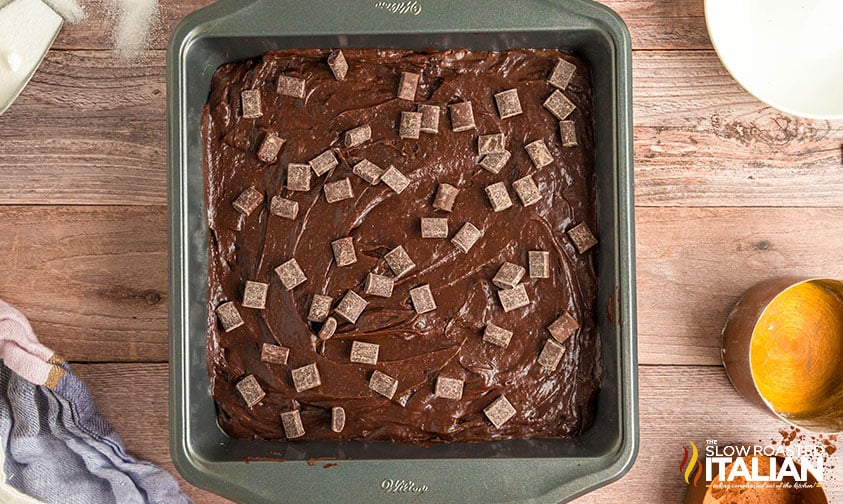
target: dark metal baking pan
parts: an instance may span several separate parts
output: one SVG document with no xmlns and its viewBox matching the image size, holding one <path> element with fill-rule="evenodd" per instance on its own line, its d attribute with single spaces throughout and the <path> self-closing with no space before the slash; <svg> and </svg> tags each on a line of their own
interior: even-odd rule
<svg viewBox="0 0 843 504">
<path fill-rule="evenodd" d="M 589 0 L 426 0 L 395 2 L 368 0 L 224 0 L 188 16 L 172 33 L 168 54 L 168 112 L 170 300 L 170 434 L 173 463 L 189 482 L 242 503 L 299 502 L 559 502 L 574 498 L 620 477 L 632 466 L 638 448 L 637 378 L 632 178 L 631 59 L 629 35 L 623 22 L 610 10 Z M 600 246 L 597 256 L 599 329 L 603 350 L 603 380 L 594 427 L 574 439 L 517 440 L 475 444 L 447 444 L 425 447 L 379 442 L 295 442 L 243 440 L 227 437 L 218 426 L 206 363 L 208 272 L 208 247 L 200 124 L 213 73 L 223 63 L 257 56 L 268 50 L 305 47 L 467 48 L 481 50 L 504 50 L 510 48 L 559 48 L 575 53 L 590 63 L 594 93 L 595 162 Z"/>
</svg>

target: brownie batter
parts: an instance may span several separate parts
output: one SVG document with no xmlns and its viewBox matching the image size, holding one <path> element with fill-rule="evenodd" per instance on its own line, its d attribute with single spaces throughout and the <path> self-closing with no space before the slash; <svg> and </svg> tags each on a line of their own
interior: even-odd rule
<svg viewBox="0 0 843 504">
<path fill-rule="evenodd" d="M 280 413 L 300 408 L 305 439 L 389 440 L 420 444 L 576 436 L 591 426 L 601 379 L 601 354 L 595 314 L 597 289 L 593 250 L 580 254 L 565 232 L 581 222 L 596 231 L 593 161 L 592 98 L 589 69 L 583 61 L 555 50 L 510 50 L 505 52 L 344 49 L 349 68 L 345 81 L 337 81 L 327 64 L 328 50 L 293 50 L 268 53 L 259 58 L 225 65 L 216 71 L 202 121 L 210 244 L 209 273 L 208 363 L 221 426 L 233 437 L 284 439 Z M 530 305 L 504 314 L 492 279 L 504 261 L 526 266 L 529 250 L 549 250 L 551 278 L 523 278 Z M 305 321 L 314 293 L 333 297 L 333 308 L 349 288 L 369 301 L 355 325 L 341 321 L 334 336 L 324 342 L 317 337 L 321 324 Z M 546 80 L 559 57 L 576 64 L 576 71 L 564 94 L 577 106 L 568 119 L 575 121 L 579 146 L 562 147 L 558 120 L 541 105 L 554 89 Z M 382 256 L 401 244 L 417 267 L 397 280 L 390 298 L 362 294 L 368 272 L 392 275 Z M 582 327 L 563 343 L 565 354 L 555 372 L 536 363 L 549 334 L 546 327 L 567 310 Z M 318 178 L 314 173 L 310 191 L 292 192 L 285 187 L 288 163 L 304 163 L 331 148 L 340 165 Z M 422 133 L 418 140 L 398 138 L 400 111 L 415 111 L 419 103 L 442 106 L 438 134 Z M 411 180 L 400 195 L 382 183 L 372 186 L 351 172 L 351 166 L 365 158 L 383 168 L 394 165 Z M 512 157 L 498 175 L 478 166 L 477 135 L 503 133 Z M 447 104 L 471 101 L 477 129 L 452 132 Z M 501 120 L 492 95 L 513 88 L 518 90 L 523 114 Z M 287 292 L 273 269 L 295 257 L 308 280 Z M 518 413 L 497 429 L 482 412 L 503 393 Z M 293 386 L 291 370 L 316 362 L 322 385 L 299 393 Z M 269 283 L 265 309 L 244 308 L 241 304 L 246 280 Z M 484 188 L 501 180 L 507 185 L 514 204 L 504 211 L 493 212 Z M 252 374 L 267 395 L 250 409 L 235 387 L 239 379 Z M 511 183 L 532 174 L 543 199 L 524 208 Z M 268 131 L 286 140 L 275 163 L 262 163 L 255 154 Z M 349 362 L 353 340 L 380 344 L 377 365 Z M 446 217 L 449 225 L 449 239 L 420 238 L 421 217 Z M 370 390 L 367 383 L 376 369 L 398 380 L 397 392 L 391 400 Z M 355 197 L 333 203 L 325 201 L 323 184 L 350 177 Z M 233 300 L 245 324 L 224 333 L 216 315 L 217 306 Z M 231 204 L 250 185 L 265 195 L 262 205 L 247 217 Z M 464 380 L 462 399 L 434 397 L 434 386 L 439 375 Z M 431 207 L 439 183 L 449 183 L 460 190 L 450 214 Z M 352 236 L 357 262 L 338 268 L 330 242 Z M 468 221 L 484 234 L 466 254 L 449 240 Z M 408 291 L 429 283 L 437 308 L 417 315 Z M 241 91 L 258 88 L 262 101 L 262 118 L 242 118 Z M 489 322 L 515 332 L 507 349 L 482 341 L 483 329 Z M 277 94 L 277 80 L 281 74 L 306 79 L 305 98 Z M 269 200 L 279 194 L 300 204 L 295 221 L 269 213 Z M 537 170 L 523 146 L 542 138 L 555 161 Z M 396 97 L 402 72 L 421 73 L 414 102 Z M 363 124 L 371 125 L 372 139 L 352 149 L 343 147 L 343 133 Z M 261 362 L 263 342 L 290 348 L 287 365 Z M 348 421 L 340 434 L 331 431 L 331 408 L 343 406 Z"/>
</svg>

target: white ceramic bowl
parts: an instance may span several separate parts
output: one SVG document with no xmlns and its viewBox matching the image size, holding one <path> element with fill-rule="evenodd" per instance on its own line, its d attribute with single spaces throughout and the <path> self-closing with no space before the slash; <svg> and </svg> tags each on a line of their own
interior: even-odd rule
<svg viewBox="0 0 843 504">
<path fill-rule="evenodd" d="M 843 119 L 843 6 L 843 0 L 705 0 L 705 15 L 710 38 L 719 57 L 732 76 L 750 93 L 762 101 L 784 112 L 804 117 L 822 119 Z"/>
</svg>

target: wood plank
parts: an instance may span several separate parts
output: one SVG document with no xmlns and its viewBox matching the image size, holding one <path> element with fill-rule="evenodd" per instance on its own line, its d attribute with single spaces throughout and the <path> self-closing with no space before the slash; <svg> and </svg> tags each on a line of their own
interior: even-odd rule
<svg viewBox="0 0 843 504">
<path fill-rule="evenodd" d="M 721 368 L 694 367 L 642 366 L 639 373 L 640 387 L 640 452 L 634 468 L 620 481 L 574 501 L 578 504 L 604 503 L 651 504 L 655 502 L 680 502 L 684 496 L 684 484 L 678 470 L 683 445 L 690 440 L 701 446 L 708 439 L 717 439 L 721 444 L 781 441 L 785 424 L 753 408 L 743 401 L 732 388 Z M 167 430 L 167 367 L 162 364 L 94 364 L 90 365 L 75 365 L 73 369 L 90 387 L 97 409 L 117 430 L 131 454 L 160 465 L 175 474 L 169 455 Z M 835 465 L 834 479 L 825 483 L 831 502 L 843 502 L 843 473 L 839 452 L 828 465 Z M 228 501 L 188 485 L 180 479 L 184 491 L 198 503 L 223 503 Z"/>
</svg>

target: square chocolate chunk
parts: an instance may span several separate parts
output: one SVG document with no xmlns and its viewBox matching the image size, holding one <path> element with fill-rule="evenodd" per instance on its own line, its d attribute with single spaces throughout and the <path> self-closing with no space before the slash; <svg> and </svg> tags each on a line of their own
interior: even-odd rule
<svg viewBox="0 0 843 504">
<path fill-rule="evenodd" d="M 305 164 L 289 163 L 287 173 L 287 189 L 291 191 L 296 191 L 305 192 L 310 190 L 311 180 L 311 168 L 309 164 Z"/>
<path fill-rule="evenodd" d="M 510 151 L 504 151 L 499 153 L 492 153 L 484 156 L 480 162 L 480 165 L 485 169 L 495 174 L 499 173 L 510 159 L 511 155 Z"/>
<path fill-rule="evenodd" d="M 522 203 L 525 207 L 533 205 L 542 199 L 541 194 L 532 176 L 528 175 L 513 182 L 513 187 Z"/>
<path fill-rule="evenodd" d="M 438 128 L 440 119 L 441 111 L 440 107 L 435 105 L 421 104 L 417 106 L 417 111 L 422 113 L 422 117 L 420 129 L 421 132 L 434 134 L 438 133 Z"/>
<path fill-rule="evenodd" d="M 506 152 L 505 145 L 505 137 L 503 133 L 497 133 L 499 134 L 481 135 L 478 138 L 478 155 L 483 156 L 487 154 Z"/>
<path fill-rule="evenodd" d="M 325 322 L 330 311 L 333 298 L 329 296 L 318 294 L 314 294 L 306 319 L 309 321 L 318 323 Z"/>
<path fill-rule="evenodd" d="M 376 344 L 358 341 L 353 341 L 350 356 L 350 361 L 354 363 L 360 363 L 374 365 L 378 362 L 379 345 Z"/>
<path fill-rule="evenodd" d="M 397 97 L 405 100 L 414 101 L 418 85 L 420 78 L 420 74 L 407 72 L 402 72 L 397 93 Z"/>
<path fill-rule="evenodd" d="M 241 94 L 241 99 L 242 117 L 246 119 L 252 119 L 262 117 L 261 100 L 260 90 L 244 90 Z"/>
<path fill-rule="evenodd" d="M 422 112 L 414 112 L 402 111 L 401 114 L 399 128 L 399 137 L 406 139 L 417 139 L 420 137 L 422 118 Z"/>
<path fill-rule="evenodd" d="M 525 288 L 524 284 L 520 284 L 515 287 L 510 289 L 503 289 L 498 291 L 498 296 L 504 312 L 509 312 L 516 309 L 529 305 L 530 301 Z"/>
<path fill-rule="evenodd" d="M 290 220 L 294 220 L 297 216 L 299 208 L 299 204 L 295 201 L 279 196 L 274 196 L 271 201 L 270 206 L 270 213 L 277 216 Z"/>
<path fill-rule="evenodd" d="M 398 381 L 394 378 L 378 370 L 375 370 L 372 375 L 369 382 L 369 388 L 381 395 L 390 399 L 392 399 L 398 387 Z"/>
<path fill-rule="evenodd" d="M 571 120 L 559 121 L 560 135 L 563 147 L 572 147 L 578 145 L 575 122 Z"/>
<path fill-rule="evenodd" d="M 300 98 L 305 98 L 305 79 L 297 78 L 285 75 L 280 75 L 278 79 L 277 92 L 282 95 Z"/>
<path fill-rule="evenodd" d="M 409 291 L 414 308 L 417 313 L 421 314 L 433 311 L 438 307 L 434 299 L 429 285 L 426 284 L 421 286 L 414 288 Z"/>
<path fill-rule="evenodd" d="M 370 272 L 367 276 L 365 283 L 364 292 L 369 295 L 387 298 L 391 297 L 394 287 L 394 278 Z"/>
<path fill-rule="evenodd" d="M 579 329 L 580 327 L 579 323 L 566 311 L 546 328 L 553 338 L 560 343 L 563 343 Z"/>
<path fill-rule="evenodd" d="M 368 304 L 368 302 L 352 290 L 348 290 L 335 309 L 335 313 L 350 323 L 355 324 L 360 315 Z"/>
<path fill-rule="evenodd" d="M 304 273 L 297 262 L 295 258 L 293 258 L 274 269 L 286 290 L 291 290 L 297 286 L 305 282 L 307 279 Z"/>
<path fill-rule="evenodd" d="M 377 185 L 380 181 L 383 174 L 384 170 L 375 164 L 366 159 L 364 159 L 356 163 L 352 168 L 352 172 L 371 185 Z"/>
<path fill-rule="evenodd" d="M 327 340 L 334 336 L 338 325 L 337 321 L 334 317 L 330 316 L 326 318 L 326 319 L 318 333 L 318 337 L 322 340 Z"/>
<path fill-rule="evenodd" d="M 521 266 L 510 262 L 504 262 L 501 266 L 492 280 L 493 284 L 502 289 L 511 289 L 517 286 L 526 273 L 526 269 Z"/>
<path fill-rule="evenodd" d="M 337 266 L 342 267 L 356 263 L 357 261 L 354 245 L 352 237 L 346 237 L 336 240 L 331 243 L 333 253 Z"/>
<path fill-rule="evenodd" d="M 348 64 L 341 50 L 335 50 L 330 53 L 327 59 L 327 63 L 337 81 L 341 81 L 345 80 L 348 69 Z"/>
<path fill-rule="evenodd" d="M 282 425 L 287 439 L 294 439 L 304 436 L 305 432 L 299 410 L 292 410 L 280 414 Z"/>
<path fill-rule="evenodd" d="M 333 152 L 330 149 L 325 151 L 316 157 L 309 161 L 309 165 L 317 177 L 321 176 L 337 166 L 338 162 Z"/>
<path fill-rule="evenodd" d="M 522 113 L 522 109 L 517 89 L 513 88 L 496 94 L 494 96 L 499 114 L 500 118 L 504 119 L 516 116 Z"/>
<path fill-rule="evenodd" d="M 541 168 L 548 165 L 553 162 L 554 159 L 548 148 L 543 140 L 539 139 L 525 146 L 525 149 L 536 168 Z"/>
<path fill-rule="evenodd" d="M 400 245 L 385 254 L 384 258 L 387 264 L 392 271 L 396 278 L 400 278 L 411 270 L 417 266 L 415 264 L 407 253 L 403 246 Z"/>
<path fill-rule="evenodd" d="M 454 236 L 451 240 L 454 245 L 464 253 L 467 253 L 472 246 L 477 242 L 482 235 L 482 232 L 472 224 L 470 222 L 466 222 L 463 226 Z"/>
<path fill-rule="evenodd" d="M 498 212 L 510 208 L 513 204 L 507 189 L 503 182 L 496 182 L 486 187 L 485 190 L 493 211 Z"/>
<path fill-rule="evenodd" d="M 528 254 L 529 274 L 530 278 L 550 278 L 550 253 L 547 251 L 529 251 Z"/>
<path fill-rule="evenodd" d="M 557 62 L 548 78 L 548 82 L 553 86 L 562 90 L 566 89 L 576 69 L 576 66 L 564 59 L 560 58 Z"/>
<path fill-rule="evenodd" d="M 243 325 L 244 322 L 234 302 L 227 302 L 217 306 L 217 315 L 224 331 L 225 332 L 229 332 Z"/>
<path fill-rule="evenodd" d="M 248 216 L 258 208 L 263 203 L 264 199 L 263 193 L 253 187 L 249 187 L 241 193 L 232 205 L 236 210 L 245 215 Z"/>
<path fill-rule="evenodd" d="M 564 355 L 565 351 L 564 347 L 552 339 L 548 339 L 545 344 L 539 356 L 537 361 L 542 367 L 551 371 L 555 371 Z"/>
<path fill-rule="evenodd" d="M 344 145 L 348 148 L 358 146 L 371 139 L 371 128 L 367 123 L 346 132 L 344 136 Z"/>
<path fill-rule="evenodd" d="M 503 394 L 483 410 L 486 416 L 495 427 L 499 429 L 510 419 L 516 414 L 516 410 L 504 395 Z"/>
<path fill-rule="evenodd" d="M 448 238 L 448 222 L 447 218 L 429 218 L 423 217 L 421 220 L 421 238 Z"/>
<path fill-rule="evenodd" d="M 326 183 L 324 186 L 324 190 L 326 201 L 329 203 L 334 203 L 343 200 L 355 197 L 353 191 L 350 180 L 348 177 L 334 182 Z"/>
<path fill-rule="evenodd" d="M 332 407 L 331 430 L 336 433 L 339 433 L 343 431 L 346 423 L 346 414 L 344 408 L 340 407 Z"/>
<path fill-rule="evenodd" d="M 513 335 L 512 331 L 503 328 L 489 322 L 485 328 L 483 336 L 483 341 L 496 345 L 503 348 L 507 348 Z"/>
<path fill-rule="evenodd" d="M 242 306 L 248 308 L 265 309 L 267 293 L 269 285 L 266 283 L 251 281 L 246 281 L 244 290 Z"/>
<path fill-rule="evenodd" d="M 256 378 L 252 375 L 247 375 L 236 384 L 236 388 L 246 403 L 249 408 L 251 408 L 259 403 L 266 395 Z"/>
<path fill-rule="evenodd" d="M 381 181 L 389 187 L 395 192 L 399 194 L 409 185 L 410 181 L 405 175 L 393 166 L 391 166 L 381 175 Z"/>
<path fill-rule="evenodd" d="M 435 385 L 435 396 L 448 399 L 459 400 L 462 398 L 464 384 L 464 380 L 455 378 L 451 378 L 439 375 Z"/>
<path fill-rule="evenodd" d="M 290 349 L 282 346 L 266 343 L 262 344 L 261 361 L 272 364 L 282 365 L 286 365 L 290 351 Z"/>
<path fill-rule="evenodd" d="M 257 152 L 257 157 L 265 163 L 271 164 L 276 162 L 279 151 L 280 152 L 281 148 L 285 142 L 285 140 L 274 134 L 268 133 L 264 138 Z"/>
<path fill-rule="evenodd" d="M 459 189 L 452 185 L 445 183 L 439 183 L 437 191 L 432 207 L 448 212 L 451 212 L 457 196 L 459 192 Z"/>
<path fill-rule="evenodd" d="M 576 247 L 579 253 L 582 254 L 590 249 L 599 242 L 585 223 L 581 223 L 571 228 L 567 233 L 569 237 Z"/>
<path fill-rule="evenodd" d="M 577 108 L 563 93 L 558 90 L 554 90 L 552 94 L 546 100 L 543 105 L 559 120 L 564 120 Z"/>
<path fill-rule="evenodd" d="M 448 106 L 450 111 L 451 124 L 453 132 L 461 132 L 470 130 L 475 128 L 475 121 L 473 113 L 472 105 L 470 101 L 464 101 L 466 102 L 455 103 Z"/>
<path fill-rule="evenodd" d="M 302 392 L 317 387 L 321 385 L 321 378 L 316 363 L 311 363 L 311 364 L 298 368 L 292 370 L 291 374 L 294 385 L 297 392 Z"/>
</svg>

